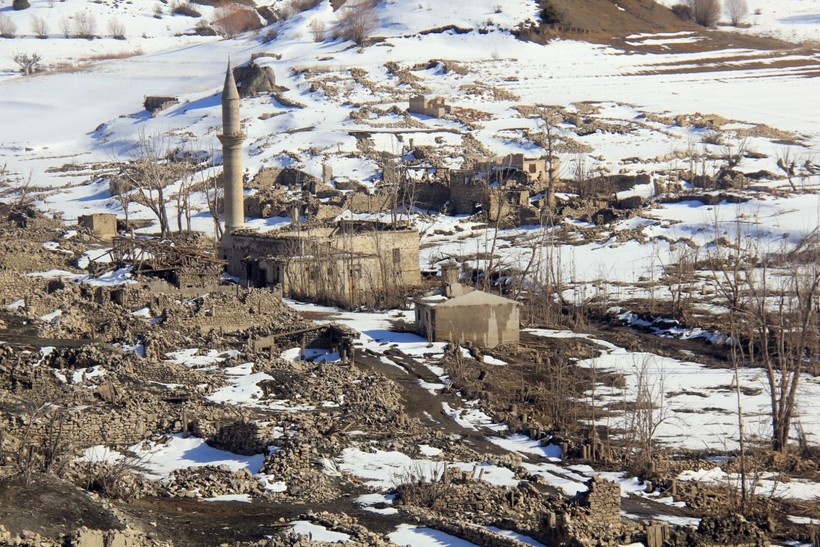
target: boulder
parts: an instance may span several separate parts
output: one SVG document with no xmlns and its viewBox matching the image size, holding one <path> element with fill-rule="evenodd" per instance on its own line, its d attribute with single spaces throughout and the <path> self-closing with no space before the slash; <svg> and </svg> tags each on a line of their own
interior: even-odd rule
<svg viewBox="0 0 820 547">
<path fill-rule="evenodd" d="M 272 67 L 261 67 L 254 62 L 251 62 L 234 68 L 234 77 L 236 81 L 239 93 L 241 97 L 250 97 L 275 91 L 275 76 Z"/>
</svg>

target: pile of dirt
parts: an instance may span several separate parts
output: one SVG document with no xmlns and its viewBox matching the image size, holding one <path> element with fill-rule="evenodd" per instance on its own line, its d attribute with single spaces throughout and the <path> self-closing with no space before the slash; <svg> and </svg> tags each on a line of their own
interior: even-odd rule
<svg viewBox="0 0 820 547">
<path fill-rule="evenodd" d="M 121 530 L 126 526 L 116 514 L 85 491 L 66 481 L 61 480 L 52 475 L 34 474 L 27 483 L 22 476 L 8 477 L 0 481 L 0 498 L 3 502 L 0 506 L 0 520 L 8 531 L 14 534 L 19 534 L 26 531 L 49 537 L 56 537 L 70 532 L 82 526 L 94 529 L 111 530 Z"/>
</svg>

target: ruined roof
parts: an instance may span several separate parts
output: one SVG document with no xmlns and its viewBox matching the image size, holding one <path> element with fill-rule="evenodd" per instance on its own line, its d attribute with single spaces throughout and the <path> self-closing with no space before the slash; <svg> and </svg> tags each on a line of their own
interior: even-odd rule
<svg viewBox="0 0 820 547">
<path fill-rule="evenodd" d="M 475 290 L 460 296 L 451 298 L 444 302 L 439 303 L 433 302 L 425 302 L 425 304 L 432 305 L 439 307 L 477 306 L 488 305 L 492 305 L 513 304 L 518 305 L 517 301 L 506 298 L 479 290 Z"/>
<path fill-rule="evenodd" d="M 349 233 L 388 232 L 401 232 L 405 231 L 416 232 L 408 225 L 403 223 L 396 225 L 380 221 L 362 220 L 341 220 L 335 221 L 301 224 L 301 225 L 282 228 L 265 232 L 259 232 L 254 229 L 248 228 L 239 229 L 233 232 L 233 236 L 254 237 L 269 239 L 304 237 L 310 234 L 311 230 L 326 228 L 334 228 L 334 232 L 327 236 L 332 236 Z"/>
</svg>

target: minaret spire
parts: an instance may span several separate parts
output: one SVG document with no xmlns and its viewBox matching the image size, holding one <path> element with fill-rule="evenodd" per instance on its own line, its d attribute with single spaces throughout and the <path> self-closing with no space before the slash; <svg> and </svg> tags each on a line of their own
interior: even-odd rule
<svg viewBox="0 0 820 547">
<path fill-rule="evenodd" d="M 223 132 L 219 137 L 223 148 L 223 169 L 225 236 L 229 237 L 231 232 L 244 226 L 242 146 L 245 136 L 242 131 L 239 109 L 240 98 L 229 59 L 226 72 L 224 85 L 222 93 L 222 110 Z"/>
</svg>

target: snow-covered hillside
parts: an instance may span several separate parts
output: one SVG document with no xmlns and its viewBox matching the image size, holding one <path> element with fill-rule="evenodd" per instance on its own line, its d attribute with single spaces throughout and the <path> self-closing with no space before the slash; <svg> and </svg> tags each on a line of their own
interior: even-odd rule
<svg viewBox="0 0 820 547">
<path fill-rule="evenodd" d="M 537 18 L 536 1 L 464 1 L 454 4 L 385 2 L 378 5 L 377 41 L 366 48 L 338 40 L 315 41 L 310 27 L 318 20 L 331 30 L 339 15 L 327 1 L 263 30 L 233 39 L 176 35 L 196 27 L 196 19 L 167 13 L 156 19 L 150 1 L 113 5 L 69 1 L 52 3 L 36 0 L 31 9 L 16 13 L 5 7 L 1 13 L 17 22 L 19 35 L 33 15 L 48 19 L 51 30 L 48 40 L 25 36 L 0 40 L 0 54 L 3 127 L 0 144 L 11 186 L 31 183 L 42 208 L 63 212 L 67 220 L 89 211 L 122 211 L 109 192 L 104 164 L 131 157 L 141 136 L 165 136 L 188 151 L 210 154 L 219 166 L 219 91 L 228 59 L 237 65 L 259 54 L 258 63 L 272 68 L 287 106 L 268 96 L 242 100 L 242 114 L 246 133 L 245 166 L 250 177 L 263 167 L 295 166 L 318 176 L 323 162 L 332 166 L 335 174 L 373 185 L 380 177 L 375 161 L 359 152 L 357 135 L 367 131 L 377 149 L 395 153 L 409 140 L 438 147 L 448 165 L 459 167 L 461 141 L 469 133 L 491 153 L 523 152 L 538 156 L 545 151 L 524 134 L 538 129 L 538 120 L 522 113 L 534 105 L 551 104 L 595 121 L 602 129 L 578 136 L 567 123 L 560 130 L 587 151 L 583 163 L 590 172 L 653 173 L 677 168 L 686 149 L 719 155 L 725 146 L 703 142 L 709 130 L 675 123 L 678 116 L 698 113 L 719 115 L 728 138 L 749 131 L 748 144 L 758 159 L 744 159 L 743 169 L 777 173 L 776 159 L 788 140 L 801 158 L 811 159 L 820 148 L 820 108 L 815 100 L 817 56 L 809 50 L 774 52 L 735 49 L 696 53 L 675 52 L 675 43 L 700 40 L 697 35 L 636 35 L 628 38 L 637 53 L 627 54 L 611 47 L 557 39 L 544 46 L 515 39 L 509 30 Z M 709 212 L 667 208 L 661 221 L 648 221 L 639 227 L 667 253 L 667 240 L 703 230 Z M 99 23 L 116 16 L 126 26 L 126 39 L 69 39 L 56 35 L 60 19 L 87 9 Z M 480 119 L 468 122 L 403 115 L 409 97 L 420 92 L 444 97 L 448 103 L 477 113 Z M 591 244 L 570 249 L 588 278 L 594 272 L 621 272 L 625 247 Z M 788 232 L 794 241 L 811 231 L 817 220 L 815 202 L 809 197 L 787 201 L 769 216 L 783 222 L 779 210 L 795 210 L 804 225 L 789 223 Z M 26 77 L 15 74 L 11 56 L 18 50 L 42 55 L 45 72 Z M 181 102 L 152 117 L 141 105 L 146 95 L 176 96 Z M 629 278 L 638 278 L 653 259 L 636 243 Z M 201 195 L 194 227 L 210 231 L 211 223 Z M 562 176 L 572 178 L 579 154 L 564 154 Z M 81 58 L 129 52 L 124 58 L 85 62 Z M 669 53 L 640 53 L 659 44 L 668 44 Z M 151 218 L 150 212 L 135 205 L 131 216 Z M 796 15 L 805 12 L 803 2 L 792 0 Z M 198 6 L 204 21 L 213 16 L 205 6 Z M 719 166 L 713 160 L 702 167 L 710 172 Z"/>
<path fill-rule="evenodd" d="M 818 27 L 820 23 L 820 6 L 815 0 L 747 0 L 748 14 L 740 21 L 743 25 L 738 30 L 742 32 L 773 37 L 796 43 L 816 43 L 820 38 Z M 670 7 L 683 2 L 679 0 L 658 0 L 659 3 Z M 724 13 L 720 21 L 728 24 L 730 20 L 728 14 Z"/>
</svg>

